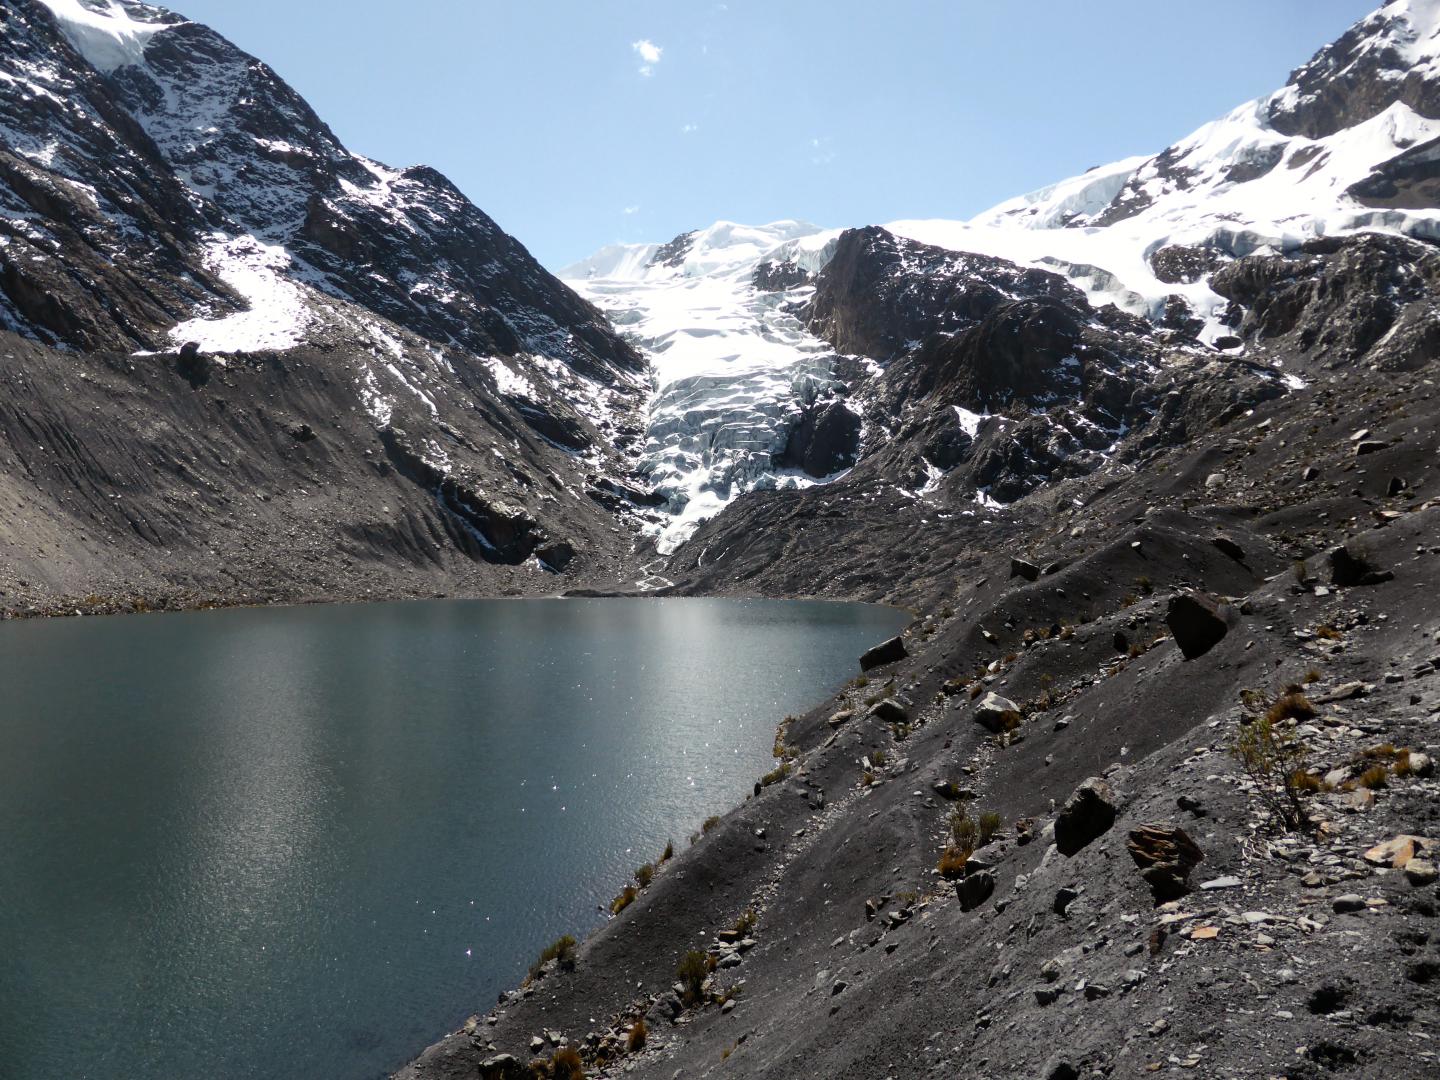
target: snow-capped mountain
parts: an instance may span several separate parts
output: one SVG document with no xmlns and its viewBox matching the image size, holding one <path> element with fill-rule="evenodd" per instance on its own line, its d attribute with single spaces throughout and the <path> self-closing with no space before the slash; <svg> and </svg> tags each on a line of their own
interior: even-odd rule
<svg viewBox="0 0 1440 1080">
<path fill-rule="evenodd" d="M 1396 0 L 1363 21 L 1294 74 L 1285 89 L 1238 108 L 1157 155 L 1128 159 L 1008 201 L 968 221 L 908 220 L 883 226 L 893 237 L 1057 274 L 1079 290 L 1091 308 L 1139 317 L 1169 340 L 1181 329 L 1193 347 L 1237 348 L 1238 308 L 1210 280 L 1223 263 L 1250 255 L 1296 253 L 1308 242 L 1372 232 L 1436 240 L 1440 229 L 1440 0 Z M 907 294 L 911 336 L 868 351 L 813 304 L 814 289 L 846 231 L 782 222 L 753 228 L 723 222 L 665 244 L 611 246 L 559 273 L 602 309 L 650 358 L 654 390 L 643 466 L 674 517 L 659 529 L 663 547 L 672 547 L 744 491 L 822 482 L 783 468 L 791 432 L 805 432 L 806 408 L 821 395 L 866 416 L 866 454 L 880 450 L 898 418 L 863 406 L 864 399 L 885 396 L 863 386 L 865 376 L 918 349 L 926 333 L 956 334 L 970 323 L 952 311 L 947 322 L 926 322 L 922 312 L 938 313 Z M 840 359 L 861 351 L 869 366 Z M 926 288 L 912 273 L 909 288 Z"/>
<path fill-rule="evenodd" d="M 301 97 L 270 69 L 203 25 L 136 0 L 2 0 L 0 15 L 0 328 L 63 351 L 125 353 L 151 366 L 176 362 L 193 382 L 205 371 L 231 380 L 256 355 L 322 354 L 330 400 L 324 419 L 297 420 L 297 430 L 322 433 L 355 418 L 395 470 L 421 491 L 470 555 L 480 561 L 558 570 L 578 549 L 617 546 L 615 513 L 634 513 L 622 493 L 639 434 L 632 417 L 643 396 L 642 361 L 595 309 L 552 276 L 445 178 L 426 166 L 394 169 L 349 151 Z"/>
</svg>

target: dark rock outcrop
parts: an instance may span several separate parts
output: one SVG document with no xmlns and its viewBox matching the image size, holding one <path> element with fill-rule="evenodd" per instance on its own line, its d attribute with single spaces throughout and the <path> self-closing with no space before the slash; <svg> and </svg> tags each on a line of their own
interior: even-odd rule
<svg viewBox="0 0 1440 1080">
<path fill-rule="evenodd" d="M 866 651 L 860 658 L 859 663 L 863 671 L 867 671 L 905 659 L 909 655 L 902 637 L 897 636 L 879 644 Z"/>
<path fill-rule="evenodd" d="M 1229 625 L 1219 605 L 1212 598 L 1196 593 L 1184 593 L 1171 597 L 1166 612 L 1166 624 L 1186 660 L 1196 659 L 1206 654 L 1228 634 Z"/>
<path fill-rule="evenodd" d="M 1097 776 L 1083 782 L 1073 793 L 1058 813 L 1055 823 L 1055 841 L 1060 854 L 1072 857 L 1110 829 L 1114 824 L 1118 808 L 1118 801 L 1108 784 Z"/>
</svg>

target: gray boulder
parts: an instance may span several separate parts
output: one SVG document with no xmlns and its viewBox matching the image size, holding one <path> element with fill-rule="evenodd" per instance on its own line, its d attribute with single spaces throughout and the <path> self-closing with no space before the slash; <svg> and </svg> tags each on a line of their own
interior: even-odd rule
<svg viewBox="0 0 1440 1080">
<path fill-rule="evenodd" d="M 974 720 L 995 734 L 1013 730 L 1020 725 L 1022 718 L 1019 707 L 1016 703 L 990 691 L 981 700 L 975 711 Z"/>
</svg>

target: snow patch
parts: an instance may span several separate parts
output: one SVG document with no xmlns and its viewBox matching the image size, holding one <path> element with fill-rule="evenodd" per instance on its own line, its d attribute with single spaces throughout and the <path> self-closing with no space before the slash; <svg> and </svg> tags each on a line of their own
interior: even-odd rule
<svg viewBox="0 0 1440 1080">
<path fill-rule="evenodd" d="M 248 310 L 213 318 L 201 317 L 182 322 L 169 331 L 170 340 L 178 345 L 195 341 L 203 352 L 226 352 L 285 351 L 300 344 L 313 318 L 303 287 L 290 280 L 291 257 L 283 246 L 266 244 L 250 236 L 230 238 L 217 234 L 212 237 L 204 257 L 206 265 L 248 303 Z"/>
<path fill-rule="evenodd" d="M 172 24 L 143 22 L 133 19 L 124 7 L 112 0 L 40 0 L 53 14 L 62 31 L 75 49 L 98 71 L 108 74 L 127 66 L 143 64 L 145 50 L 152 37 Z"/>
</svg>

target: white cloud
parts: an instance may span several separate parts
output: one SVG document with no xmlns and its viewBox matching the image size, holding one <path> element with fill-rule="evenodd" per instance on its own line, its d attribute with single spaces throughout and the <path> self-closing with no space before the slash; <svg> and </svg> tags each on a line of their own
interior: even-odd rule
<svg viewBox="0 0 1440 1080">
<path fill-rule="evenodd" d="M 654 74 L 654 68 L 661 60 L 664 49 L 646 38 L 632 43 L 632 49 L 642 62 L 638 70 L 639 74 L 643 77 L 648 77 Z"/>
<path fill-rule="evenodd" d="M 680 130 L 682 134 L 692 134 L 698 132 L 700 129 L 698 123 L 688 122 L 683 124 Z"/>
<path fill-rule="evenodd" d="M 639 213 L 642 208 L 638 205 L 633 205 L 625 207 L 622 211 L 622 214 L 626 216 L 632 216 Z"/>
</svg>

